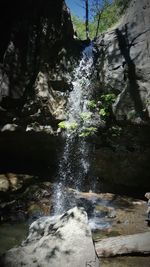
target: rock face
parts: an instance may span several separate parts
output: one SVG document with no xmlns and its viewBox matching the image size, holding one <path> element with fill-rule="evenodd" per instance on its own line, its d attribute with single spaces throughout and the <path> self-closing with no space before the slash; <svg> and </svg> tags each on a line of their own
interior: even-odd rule
<svg viewBox="0 0 150 267">
<path fill-rule="evenodd" d="M 80 209 L 75 207 L 67 212 L 63 215 L 57 219 L 45 218 L 41 218 L 33 223 L 30 227 L 29 235 L 23 245 L 17 248 L 12 249 L 6 253 L 1 260 L 1 266 L 13 267 L 26 266 L 38 266 L 45 267 L 49 266 L 58 267 L 79 267 L 84 266 L 99 267 L 99 261 L 96 255 L 92 240 L 91 233 L 90 229 L 88 225 L 87 215 L 85 211 L 81 208 Z"/>
<path fill-rule="evenodd" d="M 2 172 L 7 165 L 6 171 L 14 171 L 16 165 L 21 166 L 19 171 L 28 173 L 29 169 L 33 171 L 36 167 L 41 165 L 41 171 L 51 166 L 50 159 L 52 154 L 55 162 L 56 152 L 57 148 L 51 150 L 51 144 L 57 143 L 57 140 L 54 141 L 53 135 L 57 128 L 57 123 L 65 117 L 65 106 L 67 93 L 69 86 L 69 78 L 67 74 L 71 64 L 69 60 L 68 52 L 73 41 L 73 35 L 74 33 L 70 14 L 65 4 L 65 0 L 56 0 L 54 5 L 53 1 L 29 0 L 22 3 L 18 0 L 11 2 L 2 0 L 0 3 L 0 34 L 1 38 L 0 49 L 0 133 L 1 150 L 0 163 Z M 35 155 L 41 155 L 38 162 Z M 18 144 L 17 139 L 20 140 Z"/>
<path fill-rule="evenodd" d="M 95 58 L 97 73 L 99 84 L 99 94 L 106 94 L 113 93 L 117 96 L 112 108 L 112 121 L 108 121 L 107 128 L 102 135 L 100 131 L 100 136 L 96 142 L 95 157 L 93 164 L 97 174 L 103 182 L 113 186 L 113 190 L 128 192 L 130 188 L 132 192 L 140 192 L 143 194 L 147 187 L 150 188 L 150 183 L 149 179 L 150 171 L 149 165 L 150 151 L 149 133 L 150 133 L 149 119 L 150 115 L 150 27 L 150 0 L 136 1 L 131 1 L 130 5 L 121 21 L 116 26 L 100 36 L 95 42 Z"/>
<path fill-rule="evenodd" d="M 40 0 L 28 0 L 23 3 L 16 0 L 12 4 L 7 1 L 1 1 L 0 6 L 0 33 L 1 37 L 0 52 L 0 103 L 1 101 L 0 114 L 2 115 L 1 124 L 11 123 L 20 124 L 26 129 L 27 124 L 31 124 L 36 121 L 40 124 L 49 124 L 53 122 L 53 119 L 60 118 L 62 111 L 59 115 L 58 106 L 63 107 L 65 96 L 62 95 L 66 77 L 65 74 L 68 64 L 66 57 L 67 51 L 66 45 L 68 41 L 72 42 L 74 33 L 70 15 L 66 6 L 63 0 L 56 0 L 55 5 L 50 1 L 46 0 L 44 3 Z M 61 82 L 61 89 L 56 86 L 53 90 L 53 84 L 58 81 Z M 59 70 L 63 70 L 64 74 Z"/>
<path fill-rule="evenodd" d="M 130 5 L 126 13 L 119 25 L 111 30 L 101 35 L 96 42 L 96 47 L 98 55 L 97 64 L 99 80 L 106 91 L 113 90 L 118 94 L 116 101 L 113 108 L 114 114 L 117 120 L 125 120 L 137 123 L 148 120 L 150 115 L 150 104 L 149 100 L 150 96 L 150 45 L 150 16 L 149 18 L 150 10 L 150 0 L 144 0 L 142 1 L 139 0 L 135 1 L 131 1 Z"/>
<path fill-rule="evenodd" d="M 132 125 L 123 126 L 120 134 L 113 135 L 109 133 L 109 129 L 107 129 L 103 136 L 101 135 L 96 141 L 94 155 L 92 162 L 93 168 L 95 170 L 96 174 L 100 181 L 98 185 L 96 189 L 105 190 L 112 192 L 135 195 L 139 195 L 144 196 L 146 189 L 150 188 L 150 183 L 149 179 L 150 171 L 149 161 L 150 155 L 150 146 L 149 139 L 150 131 L 149 127 L 143 127 Z"/>
</svg>

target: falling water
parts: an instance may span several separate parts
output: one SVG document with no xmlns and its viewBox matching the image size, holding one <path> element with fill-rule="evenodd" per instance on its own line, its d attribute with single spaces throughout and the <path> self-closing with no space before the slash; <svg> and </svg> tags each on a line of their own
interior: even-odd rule
<svg viewBox="0 0 150 267">
<path fill-rule="evenodd" d="M 60 160 L 59 165 L 58 175 L 57 180 L 60 182 L 55 186 L 54 195 L 54 200 L 55 204 L 54 210 L 54 214 L 59 214 L 63 212 L 71 206 L 75 206 L 75 199 L 69 199 L 66 190 L 67 187 L 71 187 L 79 191 L 83 189 L 83 186 L 88 179 L 89 175 L 90 166 L 89 159 L 89 155 L 90 149 L 89 145 L 82 136 L 82 132 L 85 127 L 89 127 L 91 124 L 91 114 L 87 108 L 87 104 L 90 97 L 91 92 L 90 87 L 90 82 L 92 71 L 93 64 L 92 49 L 92 44 L 84 49 L 83 53 L 82 58 L 78 66 L 74 71 L 74 77 L 72 82 L 73 86 L 73 90 L 71 91 L 68 99 L 67 114 L 67 125 L 72 125 L 72 130 L 69 129 L 65 131 L 65 142 L 63 154 Z M 84 119 L 84 116 L 89 118 Z"/>
</svg>

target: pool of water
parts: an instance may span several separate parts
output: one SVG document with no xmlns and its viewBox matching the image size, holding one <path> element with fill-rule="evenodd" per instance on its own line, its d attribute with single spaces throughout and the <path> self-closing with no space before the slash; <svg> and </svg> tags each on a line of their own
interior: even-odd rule
<svg viewBox="0 0 150 267">
<path fill-rule="evenodd" d="M 16 224 L 5 223 L 0 225 L 0 255 L 1 255 L 9 249 L 16 246 L 20 245 L 22 241 L 27 237 L 29 225 L 24 223 Z M 103 267 L 142 267 L 150 267 L 150 257 L 129 257 L 124 257 L 104 258 L 100 258 L 100 266 Z M 103 237 L 104 233 L 105 232 L 101 231 L 101 237 Z M 94 234 L 93 232 L 93 236 L 94 238 Z"/>
<path fill-rule="evenodd" d="M 26 238 L 28 231 L 28 229 L 29 225 L 24 223 L 18 224 L 12 224 L 6 223 L 0 225 L 0 255 L 1 255 L 9 249 L 15 246 L 16 246 L 20 245 L 22 241 Z M 116 257 L 112 258 L 105 258 L 107 259 L 101 258 L 100 261 L 100 266 L 103 267 L 142 267 L 150 267 L 150 257 Z M 104 233 L 102 234 L 101 232 L 102 236 Z"/>
<path fill-rule="evenodd" d="M 110 194 L 98 195 L 91 193 L 86 193 L 86 192 L 78 194 L 75 191 L 78 204 L 84 206 L 87 211 L 89 211 L 89 223 L 91 227 L 93 234 L 93 238 L 96 240 L 103 238 L 114 236 L 123 235 L 133 234 L 148 231 L 147 225 L 145 221 L 145 214 L 147 206 L 145 202 L 137 201 L 133 199 L 129 199 L 125 197 L 114 196 Z M 25 240 L 28 233 L 29 223 L 4 223 L 0 225 L 0 256 L 9 249 L 15 246 L 20 245 L 23 240 Z M 150 267 L 150 257 L 129 257 L 117 257 L 104 259 L 100 259 L 100 266 L 103 267 Z M 73 197 L 72 190 L 69 200 Z M 114 216 L 111 215 L 115 212 Z"/>
<path fill-rule="evenodd" d="M 100 266 L 103 267 L 142 267 L 140 266 L 145 267 L 150 267 L 150 257 L 116 257 L 114 258 L 100 259 Z"/>
<path fill-rule="evenodd" d="M 3 224 L 0 224 L 0 255 L 1 255 L 9 249 L 15 246 L 16 246 L 20 245 L 22 241 L 26 238 L 28 230 L 28 225 L 26 224 L 12 224 L 7 223 Z"/>
</svg>

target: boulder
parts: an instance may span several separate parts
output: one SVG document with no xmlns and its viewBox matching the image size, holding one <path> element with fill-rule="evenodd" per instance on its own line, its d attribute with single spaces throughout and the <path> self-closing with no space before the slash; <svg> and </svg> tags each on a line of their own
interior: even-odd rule
<svg viewBox="0 0 150 267">
<path fill-rule="evenodd" d="M 50 266 L 57 267 L 79 267 L 84 266 L 99 267 L 99 261 L 95 251 L 92 239 L 91 231 L 89 227 L 88 222 L 87 215 L 83 208 L 79 208 L 75 207 L 64 214 L 56 218 L 47 217 L 38 219 L 38 220 L 31 224 L 28 237 L 20 247 L 14 248 L 8 251 L 1 259 L 1 266 L 14 267 L 27 266 L 38 267 L 36 266 L 46 267 Z"/>
</svg>

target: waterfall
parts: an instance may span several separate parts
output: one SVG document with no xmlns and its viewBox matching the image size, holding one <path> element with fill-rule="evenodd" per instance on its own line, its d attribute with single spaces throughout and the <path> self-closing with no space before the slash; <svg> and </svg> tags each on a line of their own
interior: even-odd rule
<svg viewBox="0 0 150 267">
<path fill-rule="evenodd" d="M 69 95 L 67 109 L 67 119 L 65 122 L 66 129 L 65 130 L 65 142 L 63 154 L 60 159 L 58 171 L 57 183 L 54 190 L 54 214 L 60 214 L 62 213 L 71 206 L 76 206 L 75 199 L 69 198 L 65 188 L 70 187 L 80 191 L 82 190 L 86 180 L 88 181 L 89 175 L 90 165 L 89 160 L 90 146 L 85 140 L 84 135 L 86 135 L 85 130 L 89 128 L 92 124 L 92 114 L 88 108 L 88 101 L 89 101 L 91 92 L 90 87 L 90 82 L 92 71 L 93 65 L 92 44 L 84 49 L 79 65 L 75 68 L 72 82 L 73 88 Z"/>
</svg>

